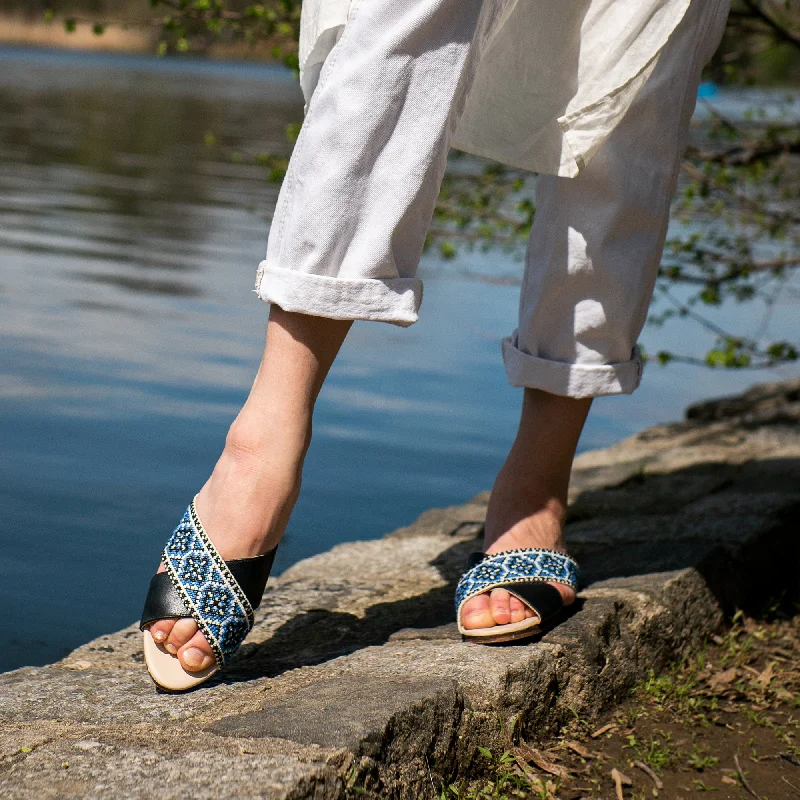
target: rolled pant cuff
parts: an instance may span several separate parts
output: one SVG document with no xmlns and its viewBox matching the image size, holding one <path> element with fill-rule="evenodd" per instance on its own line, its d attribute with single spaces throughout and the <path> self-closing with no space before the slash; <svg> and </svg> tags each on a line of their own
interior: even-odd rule
<svg viewBox="0 0 800 800">
<path fill-rule="evenodd" d="M 262 261 L 258 269 L 255 291 L 260 298 L 266 302 L 275 304 L 288 311 L 336 319 L 383 321 L 405 327 L 417 321 L 422 297 L 422 282 L 416 278 L 375 279 L 348 279 L 300 272 L 270 265 Z"/>
<path fill-rule="evenodd" d="M 520 350 L 513 336 L 504 339 L 502 343 L 503 359 L 509 382 L 512 386 L 538 389 L 557 395 L 582 398 L 631 393 L 637 388 L 641 380 L 643 361 L 639 348 L 634 345 L 631 360 L 606 364 L 578 364 L 556 361 L 535 356 Z"/>
</svg>

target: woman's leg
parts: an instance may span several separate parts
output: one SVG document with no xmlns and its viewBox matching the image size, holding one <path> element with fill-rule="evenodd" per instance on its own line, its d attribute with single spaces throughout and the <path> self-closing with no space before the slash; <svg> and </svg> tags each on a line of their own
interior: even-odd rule
<svg viewBox="0 0 800 800">
<path fill-rule="evenodd" d="M 563 534 L 570 470 L 580 434 L 591 404 L 591 400 L 557 396 L 535 389 L 525 389 L 521 417 L 516 438 L 492 488 L 485 529 L 484 552 L 491 554 L 517 548 L 541 547 L 566 552 Z M 482 628 L 522 621 L 533 614 L 521 601 L 503 589 L 496 589 L 467 601 L 462 611 L 462 623 L 465 628 Z M 573 603 L 575 592 L 563 584 L 553 584 L 560 592 L 565 603 Z"/>
<path fill-rule="evenodd" d="M 415 274 L 445 168 L 453 120 L 473 78 L 482 45 L 506 0 L 374 0 L 353 4 L 345 32 L 325 62 L 279 196 L 267 250 L 257 276 L 257 294 L 272 305 L 263 360 L 247 402 L 231 428 L 223 454 L 197 498 L 197 510 L 203 526 L 224 559 L 240 558 L 266 552 L 280 540 L 298 493 L 303 459 L 311 436 L 311 418 L 316 397 L 353 319 L 379 320 L 407 326 L 416 319 L 422 287 Z M 156 622 L 149 631 L 192 672 L 211 664 L 212 652 L 192 619 Z"/>
<path fill-rule="evenodd" d="M 485 552 L 494 553 L 520 547 L 543 547 L 564 551 L 563 529 L 569 473 L 578 439 L 593 396 L 630 393 L 640 384 L 642 362 L 635 343 L 644 324 L 659 265 L 677 176 L 703 65 L 712 56 L 722 34 L 728 10 L 727 0 L 694 0 L 659 57 L 658 64 L 627 113 L 600 150 L 575 179 L 541 176 L 537 185 L 537 211 L 528 247 L 517 331 L 503 343 L 503 356 L 511 384 L 525 388 L 519 433 L 493 488 L 486 521 Z M 526 615 L 523 604 L 500 589 L 470 599 L 461 610 L 465 628 L 479 628 L 519 621 Z M 575 598 L 571 589 L 555 583 L 567 604 Z"/>
<path fill-rule="evenodd" d="M 302 465 L 310 440 L 314 405 L 324 380 L 351 325 L 350 321 L 329 319 L 288 312 L 272 305 L 267 328 L 266 343 L 261 363 L 248 399 L 229 430 L 224 449 L 210 477 L 198 494 L 196 504 L 198 515 L 223 559 L 252 557 L 271 550 L 280 541 L 300 489 Z M 177 621 L 161 620 L 150 627 L 151 635 L 179 658 L 187 670 L 201 670 L 214 661 L 210 647 L 192 619 L 185 618 Z"/>
<path fill-rule="evenodd" d="M 311 436 L 311 418 L 316 397 L 353 319 L 379 320 L 407 326 L 416 319 L 422 287 L 415 274 L 445 168 L 452 124 L 471 82 L 487 34 L 504 7 L 505 0 L 374 0 L 354 4 L 344 33 L 324 64 L 279 196 L 264 263 L 259 266 L 256 293 L 272 305 L 263 360 L 247 403 L 231 427 L 223 454 L 197 498 L 197 510 L 203 526 L 224 559 L 241 558 L 268 551 L 280 540 L 299 491 L 302 463 Z M 192 619 L 156 622 L 149 631 L 192 672 L 211 664 L 212 652 Z"/>
</svg>

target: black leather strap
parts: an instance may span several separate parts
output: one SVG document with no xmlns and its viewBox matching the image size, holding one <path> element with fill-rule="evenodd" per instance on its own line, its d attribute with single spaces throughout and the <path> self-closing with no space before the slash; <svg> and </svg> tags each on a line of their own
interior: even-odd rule
<svg viewBox="0 0 800 800">
<path fill-rule="evenodd" d="M 274 560 L 277 547 L 271 551 L 263 555 L 248 559 L 234 560 L 226 562 L 229 569 L 249 601 L 253 609 L 259 608 Z"/>
<path fill-rule="evenodd" d="M 481 552 L 473 552 L 468 556 L 466 570 L 467 571 L 477 565 L 487 557 L 485 553 Z"/>
<path fill-rule="evenodd" d="M 182 600 L 173 586 L 166 571 L 154 575 L 151 580 L 140 622 L 140 629 L 144 629 L 146 625 L 160 619 L 173 619 L 190 616 Z"/>
<path fill-rule="evenodd" d="M 159 619 L 174 619 L 192 616 L 165 572 L 154 574 L 151 580 L 140 622 L 140 630 Z M 254 609 L 259 607 L 275 557 L 276 549 L 255 558 L 235 560 L 226 562 L 230 571 Z"/>
<path fill-rule="evenodd" d="M 531 582 L 527 583 L 510 583 L 502 587 L 511 593 L 516 595 L 534 610 L 540 619 L 542 625 L 559 615 L 564 606 L 561 594 L 554 586 L 543 582 Z"/>
</svg>

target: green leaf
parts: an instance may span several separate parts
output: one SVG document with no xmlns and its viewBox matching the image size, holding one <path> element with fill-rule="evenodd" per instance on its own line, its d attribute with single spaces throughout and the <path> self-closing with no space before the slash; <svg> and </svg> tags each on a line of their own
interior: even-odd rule
<svg viewBox="0 0 800 800">
<path fill-rule="evenodd" d="M 251 5 L 246 8 L 244 13 L 246 17 L 256 19 L 262 19 L 265 15 L 265 10 L 263 5 L 258 4 L 254 5 Z"/>
<path fill-rule="evenodd" d="M 706 354 L 705 361 L 707 365 L 713 368 L 724 366 L 725 362 L 725 354 L 723 351 L 715 349 L 710 351 Z"/>
<path fill-rule="evenodd" d="M 767 353 L 771 360 L 775 361 L 782 360 L 790 361 L 797 360 L 798 356 L 798 350 L 787 342 L 777 342 L 770 344 L 767 348 Z"/>
<path fill-rule="evenodd" d="M 97 23 L 93 25 L 93 34 L 98 36 L 102 35 L 105 31 L 105 25 Z"/>
<path fill-rule="evenodd" d="M 302 125 L 302 123 L 297 122 L 286 125 L 285 130 L 285 135 L 287 140 L 292 143 L 296 142 L 300 132 Z"/>
<path fill-rule="evenodd" d="M 454 258 L 457 254 L 456 249 L 452 243 L 445 241 L 440 244 L 440 256 L 446 260 L 450 260 Z"/>
<path fill-rule="evenodd" d="M 74 33 L 77 27 L 75 19 L 67 19 L 64 23 L 64 28 L 67 33 Z"/>
<path fill-rule="evenodd" d="M 673 360 L 674 356 L 670 353 L 666 351 L 659 351 L 656 357 L 660 365 L 665 366 L 671 361 Z"/>
</svg>

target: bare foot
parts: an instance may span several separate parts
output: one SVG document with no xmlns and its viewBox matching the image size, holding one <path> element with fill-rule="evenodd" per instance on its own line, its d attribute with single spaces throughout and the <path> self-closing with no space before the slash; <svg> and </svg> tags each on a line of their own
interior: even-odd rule
<svg viewBox="0 0 800 800">
<path fill-rule="evenodd" d="M 265 436 L 263 426 L 257 436 L 245 436 L 235 422 L 225 448 L 209 479 L 198 494 L 196 500 L 197 513 L 207 534 L 224 560 L 253 557 L 271 551 L 281 539 L 300 489 L 302 463 L 310 433 L 310 426 L 282 424 L 274 436 Z M 214 655 L 205 637 L 191 618 L 160 620 L 148 627 L 155 642 L 163 643 L 166 650 L 177 656 L 186 671 L 200 671 L 214 663 Z M 163 562 L 157 571 L 164 572 Z"/>
<path fill-rule="evenodd" d="M 517 548 L 546 548 L 566 553 L 563 535 L 563 525 L 565 511 L 559 502 L 551 500 L 540 505 L 534 502 L 532 511 L 527 511 L 509 503 L 503 509 L 499 508 L 501 500 L 508 498 L 500 473 L 492 497 L 497 493 L 498 497 L 494 503 L 490 502 L 486 525 L 484 553 L 494 554 Z M 461 609 L 461 625 L 466 629 L 487 628 L 521 621 L 534 616 L 533 611 L 519 599 L 504 589 L 495 589 L 470 598 Z M 551 583 L 559 591 L 566 606 L 575 600 L 575 590 L 562 584 Z"/>
<path fill-rule="evenodd" d="M 508 456 L 495 481 L 487 511 L 484 539 L 484 553 L 494 554 L 517 548 L 542 548 L 566 552 L 563 535 L 570 472 L 580 434 L 591 405 L 591 398 L 577 398 L 554 395 L 537 389 L 525 388 L 519 428 Z M 487 628 L 521 621 L 535 615 L 528 607 L 506 590 L 495 589 L 472 598 L 461 609 L 461 625 L 468 629 Z M 576 598 L 573 589 L 562 584 L 551 583 L 559 592 L 566 606 Z"/>
<path fill-rule="evenodd" d="M 257 556 L 272 550 L 281 538 L 299 493 L 303 461 L 311 439 L 311 424 L 314 404 L 325 378 L 352 323 L 348 320 L 336 320 L 288 312 L 273 304 L 270 311 L 264 354 L 247 401 L 229 431 L 225 448 L 210 477 L 197 496 L 196 509 L 206 533 L 224 560 Z M 208 643 L 191 618 L 160 620 L 149 627 L 153 638 L 176 656 L 186 671 L 200 671 L 213 664 L 214 658 Z"/>
</svg>

